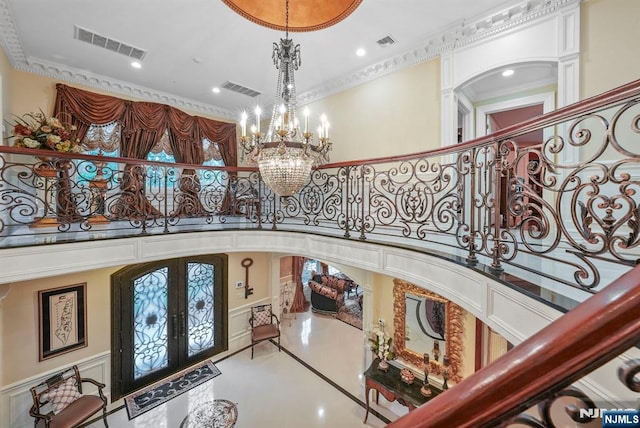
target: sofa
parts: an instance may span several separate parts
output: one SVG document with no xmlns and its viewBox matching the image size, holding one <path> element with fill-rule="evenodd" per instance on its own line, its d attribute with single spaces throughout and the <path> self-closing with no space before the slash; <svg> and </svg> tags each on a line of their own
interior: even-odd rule
<svg viewBox="0 0 640 428">
<path fill-rule="evenodd" d="M 311 291 L 311 303 L 313 311 L 323 313 L 337 313 L 339 308 L 344 304 L 344 294 L 347 287 L 347 280 L 330 275 L 317 275 L 307 283 Z"/>
</svg>

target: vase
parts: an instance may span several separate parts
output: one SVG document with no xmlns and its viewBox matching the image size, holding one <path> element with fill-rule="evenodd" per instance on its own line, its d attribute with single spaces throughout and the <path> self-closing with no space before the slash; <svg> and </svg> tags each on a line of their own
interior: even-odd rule
<svg viewBox="0 0 640 428">
<path fill-rule="evenodd" d="M 378 369 L 385 372 L 388 371 L 389 367 L 389 363 L 385 360 L 387 359 L 384 359 L 380 361 L 378 365 Z"/>
</svg>

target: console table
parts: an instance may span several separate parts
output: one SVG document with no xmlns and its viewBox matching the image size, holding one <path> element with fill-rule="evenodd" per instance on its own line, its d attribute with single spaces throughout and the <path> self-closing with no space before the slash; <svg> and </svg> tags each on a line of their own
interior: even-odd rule
<svg viewBox="0 0 640 428">
<path fill-rule="evenodd" d="M 397 400 L 400 404 L 408 407 L 410 411 L 418 407 L 437 395 L 442 392 L 430 384 L 430 388 L 432 393 L 431 397 L 426 397 L 421 394 L 420 390 L 422 386 L 422 382 L 418 378 L 410 385 L 402 381 L 400 374 L 400 369 L 390 364 L 388 370 L 385 372 L 378 369 L 379 359 L 376 358 L 364 374 L 365 378 L 366 414 L 363 423 L 366 423 L 370 409 L 369 402 L 369 394 L 372 389 L 376 391 L 376 404 L 378 403 L 379 395 L 382 394 L 384 398 L 390 402 Z"/>
</svg>

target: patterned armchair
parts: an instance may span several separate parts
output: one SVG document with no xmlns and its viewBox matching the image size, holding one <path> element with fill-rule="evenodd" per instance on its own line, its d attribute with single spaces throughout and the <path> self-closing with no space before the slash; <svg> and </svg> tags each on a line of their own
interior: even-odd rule
<svg viewBox="0 0 640 428">
<path fill-rule="evenodd" d="M 34 424 L 36 428 L 40 426 L 49 427 L 71 428 L 76 427 L 102 409 L 104 425 L 108 427 L 106 410 L 107 400 L 103 393 L 105 385 L 92 379 L 81 377 L 78 369 L 75 365 L 50 378 L 30 389 L 34 403 L 29 413 L 35 419 Z M 83 395 L 82 386 L 84 382 L 94 384 L 98 389 L 99 395 Z"/>
<path fill-rule="evenodd" d="M 254 352 L 254 347 L 256 344 L 266 340 L 278 338 L 278 349 L 281 350 L 280 341 L 280 323 L 278 318 L 272 311 L 272 304 L 266 304 L 257 306 L 251 308 L 251 316 L 249 320 L 251 328 L 251 357 L 253 360 Z"/>
</svg>

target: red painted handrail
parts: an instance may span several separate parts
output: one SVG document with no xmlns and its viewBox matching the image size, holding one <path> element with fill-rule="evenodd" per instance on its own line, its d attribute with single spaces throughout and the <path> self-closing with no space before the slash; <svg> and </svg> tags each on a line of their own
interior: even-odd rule
<svg viewBox="0 0 640 428">
<path fill-rule="evenodd" d="M 606 363 L 639 341 L 640 333 L 640 265 L 622 276 L 600 292 L 587 300 L 513 349 L 490 365 L 470 376 L 449 390 L 389 425 L 390 428 L 477 428 L 493 426 L 529 408 L 543 396 L 562 389 Z"/>
</svg>

